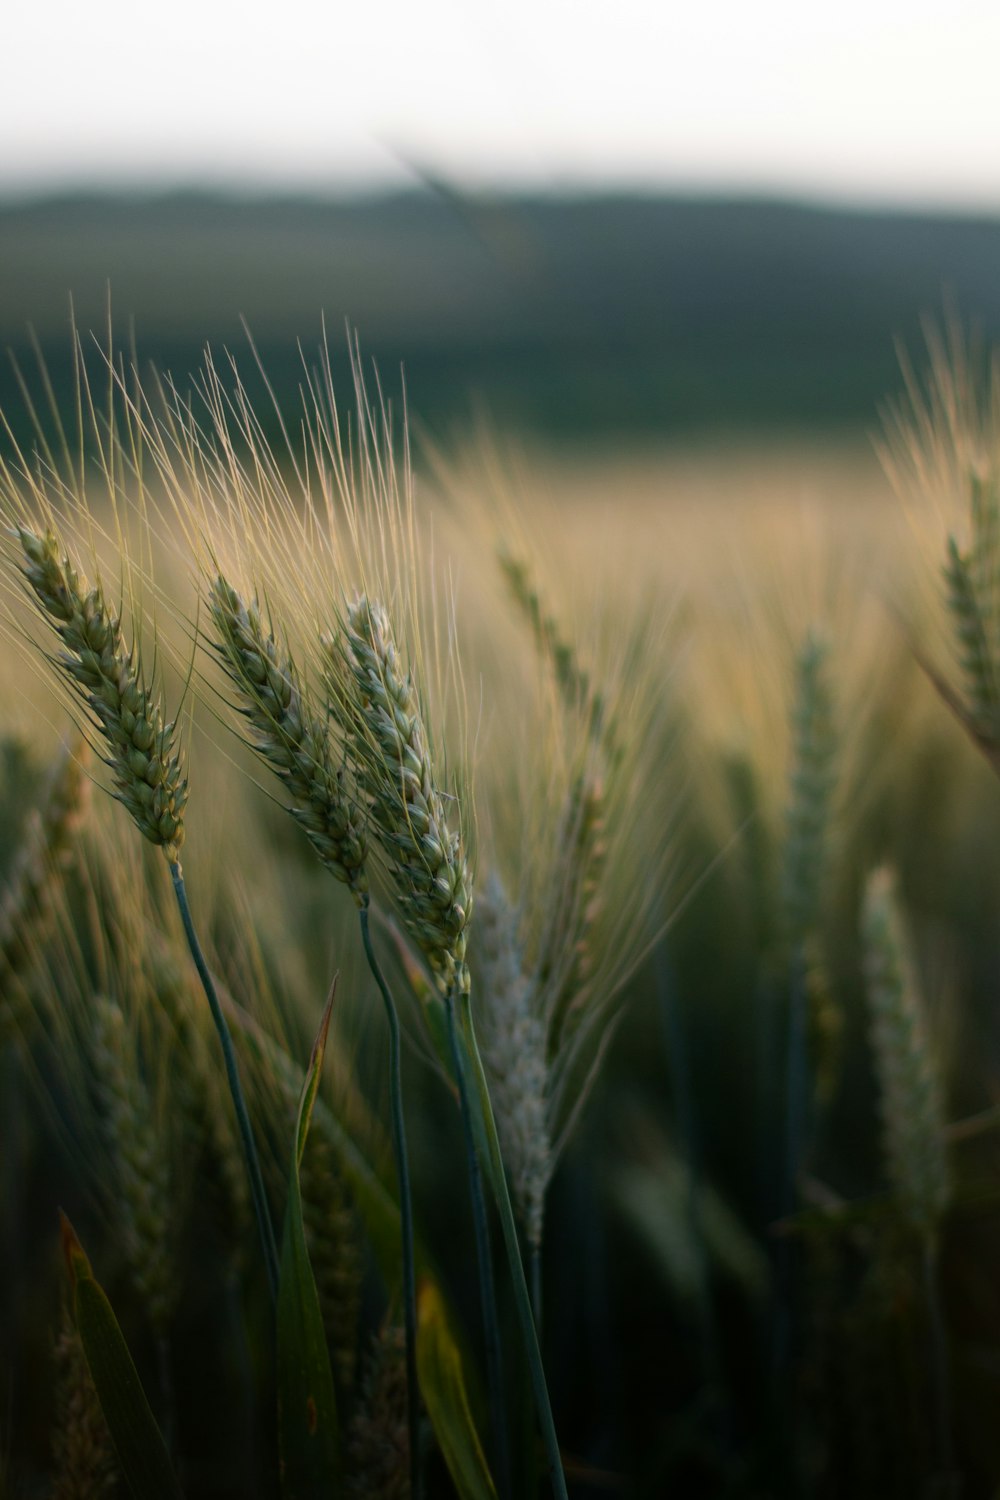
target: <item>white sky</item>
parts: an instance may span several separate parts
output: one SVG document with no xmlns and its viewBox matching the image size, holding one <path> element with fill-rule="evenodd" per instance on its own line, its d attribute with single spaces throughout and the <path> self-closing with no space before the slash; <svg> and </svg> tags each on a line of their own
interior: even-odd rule
<svg viewBox="0 0 1000 1500">
<path fill-rule="evenodd" d="M 310 0 L 273 0 L 257 11 L 250 0 L 5 0 L 0 98 L 0 191 L 80 183 L 206 183 L 319 188 L 407 179 L 406 159 L 467 186 L 492 182 L 565 187 L 585 183 L 707 187 L 1000 209 L 1000 0 L 936 3 L 925 0 L 692 0 L 682 5 L 636 0 L 490 0 L 365 0 L 342 6 Z"/>
</svg>

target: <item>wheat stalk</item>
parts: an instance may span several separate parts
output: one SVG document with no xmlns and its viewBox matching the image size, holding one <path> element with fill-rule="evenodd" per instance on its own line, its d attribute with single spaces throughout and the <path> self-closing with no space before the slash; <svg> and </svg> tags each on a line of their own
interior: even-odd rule
<svg viewBox="0 0 1000 1500">
<path fill-rule="evenodd" d="M 402 662 L 385 606 L 364 596 L 349 606 L 343 631 L 326 644 L 330 666 L 331 706 L 349 747 L 360 788 L 369 800 L 370 816 L 387 862 L 405 925 L 428 960 L 444 993 L 467 992 L 466 930 L 472 911 L 472 875 L 463 851 L 461 834 L 450 829 L 442 795 L 436 784 L 424 720 L 413 677 Z"/>
<path fill-rule="evenodd" d="M 792 751 L 789 775 L 782 890 L 782 902 L 788 936 L 794 946 L 803 944 L 818 922 L 828 857 L 828 833 L 836 768 L 837 745 L 832 697 L 828 679 L 828 647 L 816 634 L 809 634 L 800 652 L 796 666 L 796 684 L 792 715 Z"/>
</svg>

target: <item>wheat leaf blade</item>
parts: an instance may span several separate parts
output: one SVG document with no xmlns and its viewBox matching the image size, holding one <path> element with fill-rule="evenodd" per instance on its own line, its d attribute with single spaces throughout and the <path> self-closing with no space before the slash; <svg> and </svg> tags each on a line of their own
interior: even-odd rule
<svg viewBox="0 0 1000 1500">
<path fill-rule="evenodd" d="M 433 1279 L 426 1278 L 421 1281 L 418 1297 L 418 1329 L 417 1362 L 420 1387 L 439 1444 L 450 1474 L 461 1500 L 496 1500 L 496 1492 L 471 1411 L 459 1349 L 449 1329 L 444 1301 Z"/>
<path fill-rule="evenodd" d="M 91 1374 L 121 1467 L 135 1500 L 181 1500 L 181 1492 L 172 1468 L 164 1440 L 153 1415 L 128 1348 L 108 1298 L 94 1276 L 89 1260 L 69 1221 L 62 1216 L 63 1246 L 73 1285 L 74 1314 Z"/>
</svg>

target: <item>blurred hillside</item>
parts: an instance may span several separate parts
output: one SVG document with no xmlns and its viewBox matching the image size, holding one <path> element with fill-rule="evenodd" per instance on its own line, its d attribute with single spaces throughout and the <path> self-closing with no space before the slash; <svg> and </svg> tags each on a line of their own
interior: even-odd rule
<svg viewBox="0 0 1000 1500">
<path fill-rule="evenodd" d="M 189 194 L 151 198 L 91 196 L 0 205 L 0 342 L 31 364 L 26 325 L 34 326 L 60 401 L 69 396 L 68 332 L 70 292 L 81 328 L 101 327 L 110 283 L 119 338 L 135 321 L 140 355 L 183 376 L 197 365 L 202 344 L 241 348 L 240 315 L 246 316 L 278 393 L 293 395 L 299 379 L 298 339 L 313 349 L 324 310 L 335 350 L 349 318 L 390 383 L 404 363 L 413 406 L 439 431 L 483 408 L 504 424 L 569 438 L 669 433 L 716 426 L 848 426 L 873 422 L 877 403 L 899 384 L 896 340 L 919 345 L 921 318 L 940 316 L 947 300 L 991 337 L 1000 333 L 1000 221 L 837 211 L 781 203 L 628 197 L 475 199 L 428 191 L 344 203 L 299 199 L 244 200 Z M 0 401 L 7 410 L 18 403 L 14 374 L 5 361 L 0 376 Z"/>
</svg>

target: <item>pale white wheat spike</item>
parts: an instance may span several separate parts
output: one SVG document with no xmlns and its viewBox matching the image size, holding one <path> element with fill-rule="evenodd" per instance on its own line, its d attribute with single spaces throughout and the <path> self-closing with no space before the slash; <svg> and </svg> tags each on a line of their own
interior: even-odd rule
<svg viewBox="0 0 1000 1500">
<path fill-rule="evenodd" d="M 542 1241 L 545 1197 L 554 1162 L 548 1124 L 547 1030 L 537 1008 L 537 984 L 526 971 L 519 931 L 519 913 L 511 904 L 498 876 L 491 872 L 478 898 L 476 932 L 478 1038 L 515 1207 L 531 1248 L 538 1249 Z"/>
<path fill-rule="evenodd" d="M 365 1359 L 361 1391 L 347 1436 L 347 1477 L 345 1493 L 351 1500 L 410 1500 L 409 1445 L 406 1415 L 406 1375 L 404 1335 L 401 1328 L 388 1325 L 377 1334 Z"/>
</svg>

